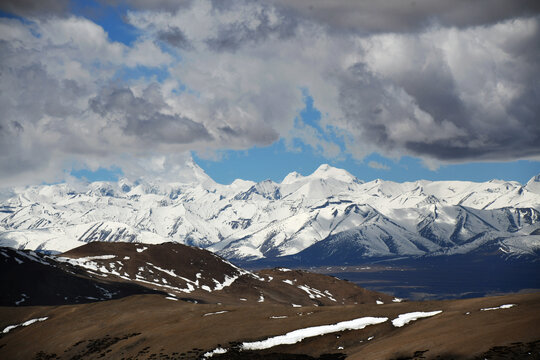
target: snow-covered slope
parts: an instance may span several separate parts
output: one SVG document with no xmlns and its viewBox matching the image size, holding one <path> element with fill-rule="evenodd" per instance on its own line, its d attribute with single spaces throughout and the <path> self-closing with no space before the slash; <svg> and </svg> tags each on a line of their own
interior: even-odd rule
<svg viewBox="0 0 540 360">
<path fill-rule="evenodd" d="M 8 189 L 0 203 L 0 245 L 16 248 L 62 252 L 92 241 L 156 243 L 171 241 L 206 248 L 228 258 L 245 260 L 297 254 L 315 245 L 333 253 L 343 252 L 363 257 L 466 253 L 487 245 L 497 245 L 504 253 L 516 255 L 528 254 L 536 256 L 539 251 L 538 236 L 540 232 L 540 176 L 536 176 L 524 186 L 516 182 L 494 180 L 483 183 L 455 181 L 421 181 L 402 183 L 378 180 L 364 183 L 344 170 L 322 164 L 312 175 L 288 174 L 281 183 L 237 180 L 229 185 L 218 185 L 191 161 L 178 183 L 121 180 L 116 183 L 100 182 L 85 184 L 60 184 Z"/>
</svg>

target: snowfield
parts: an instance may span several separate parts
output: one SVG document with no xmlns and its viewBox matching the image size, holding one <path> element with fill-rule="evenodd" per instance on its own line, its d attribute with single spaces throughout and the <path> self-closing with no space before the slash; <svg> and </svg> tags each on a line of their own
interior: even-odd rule
<svg viewBox="0 0 540 360">
<path fill-rule="evenodd" d="M 183 183 L 155 183 L 123 179 L 115 183 L 104 182 L 44 185 L 8 190 L 11 195 L 0 203 L 0 245 L 21 249 L 63 252 L 93 241 L 114 242 L 118 241 L 154 244 L 170 241 L 206 248 L 226 258 L 245 260 L 296 254 L 306 251 L 322 256 L 355 256 L 359 254 L 364 257 L 463 254 L 482 248 L 490 248 L 504 254 L 537 256 L 540 245 L 540 177 L 534 177 L 525 186 L 516 182 L 495 180 L 483 183 L 452 181 L 421 181 L 401 183 L 378 180 L 364 183 L 344 170 L 322 165 L 311 175 L 289 174 L 280 184 L 268 180 L 259 183 L 238 180 L 229 185 L 216 184 L 194 162 L 191 166 L 193 174 L 183 174 Z M 144 252 L 147 248 L 142 244 L 137 251 Z"/>
</svg>

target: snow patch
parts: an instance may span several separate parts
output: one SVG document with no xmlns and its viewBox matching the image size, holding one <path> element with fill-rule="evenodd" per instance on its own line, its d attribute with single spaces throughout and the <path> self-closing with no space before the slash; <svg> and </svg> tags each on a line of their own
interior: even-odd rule
<svg viewBox="0 0 540 360">
<path fill-rule="evenodd" d="M 392 323 L 394 327 L 401 327 L 407 324 L 412 321 L 414 321 L 420 318 L 422 318 L 434 316 L 440 313 L 442 313 L 442 309 L 437 311 L 427 312 L 413 312 L 409 313 L 401 314 L 396 318 L 392 320 Z"/>
<path fill-rule="evenodd" d="M 517 305 L 515 304 L 505 304 L 498 307 L 485 308 L 479 309 L 482 311 L 487 311 L 496 310 L 512 308 L 513 307 Z"/>
<path fill-rule="evenodd" d="M 212 355 L 218 354 L 222 354 L 227 353 L 228 350 L 220 347 L 217 348 L 209 352 L 207 352 L 202 356 L 205 358 L 210 358 L 214 356 Z"/>
<path fill-rule="evenodd" d="M 306 292 L 311 299 L 316 299 L 324 297 L 326 297 L 332 301 L 336 302 L 337 300 L 333 298 L 333 296 L 327 289 L 323 292 L 317 289 L 310 287 L 307 285 L 300 285 L 302 286 L 298 286 L 298 288 Z"/>
<path fill-rule="evenodd" d="M 385 304 L 384 303 L 384 302 L 379 300 L 376 300 L 376 304 L 379 305 Z"/>
<path fill-rule="evenodd" d="M 94 256 L 84 257 L 78 258 L 78 260 L 83 261 L 102 260 L 108 260 L 112 259 L 116 257 L 116 255 L 100 255 L 98 256 Z"/>
<path fill-rule="evenodd" d="M 12 325 L 6 327 L 6 328 L 1 332 L 5 334 L 7 333 L 15 328 L 20 327 L 20 326 L 25 327 L 34 323 L 44 321 L 48 319 L 48 317 L 41 317 L 43 318 L 39 318 L 31 319 L 27 321 L 20 324 Z"/>
<path fill-rule="evenodd" d="M 204 314 L 203 317 L 208 316 L 220 314 L 229 312 L 225 310 L 223 311 L 221 311 L 209 313 Z"/>
<path fill-rule="evenodd" d="M 270 348 L 275 346 L 287 344 L 294 344 L 300 342 L 306 338 L 318 336 L 341 331 L 362 329 L 369 325 L 379 324 L 387 321 L 388 317 L 365 317 L 341 322 L 335 324 L 318 326 L 299 329 L 282 335 L 269 338 L 265 340 L 252 342 L 243 342 L 241 348 L 245 350 L 261 350 Z"/>
<path fill-rule="evenodd" d="M 145 247 L 141 248 L 136 248 L 137 252 L 140 253 L 148 249 L 148 247 Z"/>
</svg>

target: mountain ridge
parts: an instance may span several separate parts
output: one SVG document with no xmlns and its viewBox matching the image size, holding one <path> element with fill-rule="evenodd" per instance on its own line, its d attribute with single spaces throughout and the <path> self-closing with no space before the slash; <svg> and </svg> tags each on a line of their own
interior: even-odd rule
<svg viewBox="0 0 540 360">
<path fill-rule="evenodd" d="M 229 185 L 217 184 L 192 161 L 180 181 L 172 183 L 122 179 L 117 182 L 102 182 L 46 185 L 11 189 L 11 196 L 0 202 L 0 245 L 21 249 L 63 252 L 92 241 L 120 241 L 156 244 L 171 241 L 206 248 L 232 260 L 246 260 L 285 256 L 297 254 L 323 241 L 330 243 L 332 239 L 347 238 L 346 246 L 365 257 L 439 255 L 465 253 L 487 246 L 499 246 L 501 254 L 538 257 L 540 218 L 540 176 L 535 176 L 525 185 L 510 181 L 494 180 L 482 183 L 458 181 L 432 181 L 422 180 L 401 183 L 379 180 L 363 182 L 344 170 L 324 164 L 307 177 L 292 171 L 280 184 L 269 180 L 256 183 L 237 179 Z"/>
</svg>

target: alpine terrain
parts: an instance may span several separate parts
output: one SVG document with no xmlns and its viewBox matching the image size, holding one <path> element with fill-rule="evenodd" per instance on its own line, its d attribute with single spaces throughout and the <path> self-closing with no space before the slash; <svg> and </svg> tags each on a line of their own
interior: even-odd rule
<svg viewBox="0 0 540 360">
<path fill-rule="evenodd" d="M 269 181 L 255 182 L 238 180 L 229 185 L 217 184 L 194 163 L 189 162 L 189 171 L 182 174 L 178 183 L 121 180 L 117 182 L 67 183 L 10 189 L 4 192 L 0 205 L 0 246 L 57 253 L 63 252 L 94 241 L 154 244 L 173 242 L 204 248 L 232 261 L 244 261 L 290 257 L 301 259 L 319 259 L 315 265 L 327 263 L 357 263 L 370 259 L 466 254 L 482 252 L 514 258 L 537 259 L 540 252 L 540 174 L 524 185 L 516 182 L 494 180 L 483 183 L 456 181 L 421 181 L 402 183 L 378 180 L 365 183 L 344 170 L 323 164 L 308 177 L 292 172 L 279 183 Z"/>
</svg>

